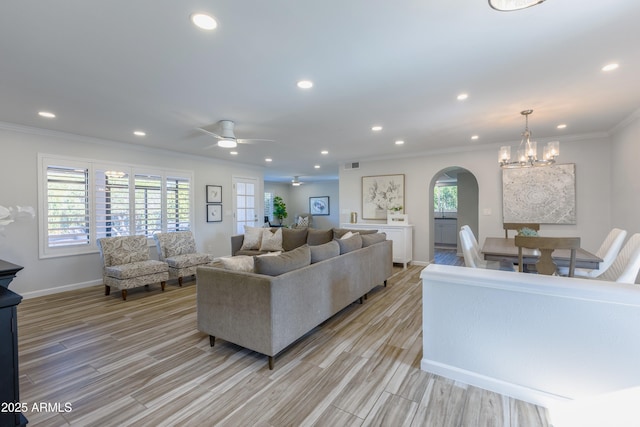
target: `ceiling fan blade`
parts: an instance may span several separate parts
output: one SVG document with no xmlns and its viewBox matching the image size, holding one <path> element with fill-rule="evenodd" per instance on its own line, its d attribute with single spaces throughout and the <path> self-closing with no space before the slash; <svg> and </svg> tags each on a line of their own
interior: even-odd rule
<svg viewBox="0 0 640 427">
<path fill-rule="evenodd" d="M 263 139 L 237 139 L 236 142 L 240 144 L 252 144 L 264 142 L 276 142 L 275 140 Z"/>
<path fill-rule="evenodd" d="M 197 128 L 197 130 L 214 137 L 218 139 L 223 139 L 223 137 L 205 128 Z"/>
</svg>

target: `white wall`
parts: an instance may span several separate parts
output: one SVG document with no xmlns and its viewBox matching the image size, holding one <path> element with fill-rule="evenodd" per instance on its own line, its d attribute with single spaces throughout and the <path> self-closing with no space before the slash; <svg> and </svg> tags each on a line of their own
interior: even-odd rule
<svg viewBox="0 0 640 427">
<path fill-rule="evenodd" d="M 374 161 L 360 161 L 360 170 L 340 170 L 340 192 L 341 222 L 349 222 L 349 212 L 354 211 L 362 217 L 361 184 L 362 176 L 393 174 L 405 174 L 405 211 L 414 227 L 414 260 L 426 262 L 432 259 L 433 238 L 430 234 L 429 213 L 429 184 L 434 176 L 443 169 L 454 166 L 465 168 L 477 178 L 479 190 L 479 240 L 482 244 L 486 236 L 503 236 L 502 221 L 502 194 L 501 171 L 497 163 L 498 146 L 460 152 L 427 154 L 422 156 Z M 593 251 L 597 249 L 611 227 L 610 202 L 611 167 L 610 162 L 610 142 L 608 136 L 595 136 L 562 140 L 560 163 L 576 163 L 577 225 L 543 225 L 542 230 L 546 236 L 581 236 L 582 246 Z M 484 214 L 487 209 L 490 213 Z"/>
<path fill-rule="evenodd" d="M 195 236 L 198 250 L 217 256 L 230 255 L 230 237 L 233 233 L 232 175 L 257 177 L 262 191 L 263 172 L 261 168 L 253 168 L 234 163 L 183 155 L 176 153 L 133 147 L 129 145 L 8 125 L 1 125 L 0 130 L 0 145 L 3 157 L 3 165 L 0 169 L 0 205 L 7 206 L 23 205 L 37 208 L 37 154 L 42 153 L 158 167 L 193 171 L 194 213 L 193 231 Z M 97 252 L 93 254 L 45 259 L 38 259 L 38 220 L 17 221 L 6 228 L 0 238 L 0 258 L 25 267 L 10 285 L 10 289 L 27 297 L 101 283 L 101 263 Z M 219 223 L 206 223 L 205 188 L 207 184 L 223 185 L 223 221 Z"/>
<path fill-rule="evenodd" d="M 631 234 L 640 232 L 640 169 L 638 165 L 640 158 L 640 110 L 638 110 L 621 126 L 614 132 L 613 138 L 611 161 L 612 169 L 611 181 L 612 209 L 611 214 L 613 226 L 625 229 Z"/>
</svg>

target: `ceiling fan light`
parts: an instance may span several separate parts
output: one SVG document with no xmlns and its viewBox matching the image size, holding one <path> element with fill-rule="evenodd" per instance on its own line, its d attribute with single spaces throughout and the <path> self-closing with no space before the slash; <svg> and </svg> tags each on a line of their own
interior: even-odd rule
<svg viewBox="0 0 640 427">
<path fill-rule="evenodd" d="M 489 0 L 489 5 L 494 9 L 500 11 L 513 11 L 527 8 L 541 3 L 546 0 Z"/>
<path fill-rule="evenodd" d="M 224 148 L 233 148 L 237 147 L 237 143 L 235 140 L 231 139 L 220 139 L 217 143 L 218 146 Z"/>
</svg>

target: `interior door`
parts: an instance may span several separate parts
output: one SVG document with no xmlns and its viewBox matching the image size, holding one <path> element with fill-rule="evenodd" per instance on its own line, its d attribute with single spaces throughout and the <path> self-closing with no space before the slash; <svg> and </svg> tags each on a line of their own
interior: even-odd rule
<svg viewBox="0 0 640 427">
<path fill-rule="evenodd" d="M 245 225 L 255 227 L 258 223 L 258 217 L 257 213 L 262 211 L 258 204 L 261 199 L 257 199 L 258 189 L 258 178 L 234 177 L 233 181 L 234 199 L 235 206 L 234 207 L 235 229 L 236 234 L 244 234 L 245 230 Z"/>
</svg>

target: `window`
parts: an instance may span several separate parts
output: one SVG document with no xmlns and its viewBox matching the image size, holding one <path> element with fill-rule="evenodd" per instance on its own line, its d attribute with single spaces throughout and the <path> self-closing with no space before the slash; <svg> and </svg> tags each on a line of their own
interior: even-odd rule
<svg viewBox="0 0 640 427">
<path fill-rule="evenodd" d="M 434 188 L 434 212 L 443 214 L 446 212 L 457 212 L 458 197 L 457 192 L 457 185 L 436 185 Z"/>
<path fill-rule="evenodd" d="M 272 221 L 273 219 L 273 202 L 274 194 L 272 193 L 265 192 L 264 195 L 264 214 L 265 220 Z"/>
<path fill-rule="evenodd" d="M 41 189 L 39 193 L 39 205 L 41 222 L 40 257 L 46 257 L 95 252 L 97 248 L 97 239 L 104 237 L 135 235 L 143 235 L 151 239 L 155 232 L 190 230 L 192 211 L 191 173 L 159 170 L 151 172 L 146 168 L 128 165 L 106 165 L 82 159 L 64 159 L 51 156 L 39 155 Z"/>
</svg>

